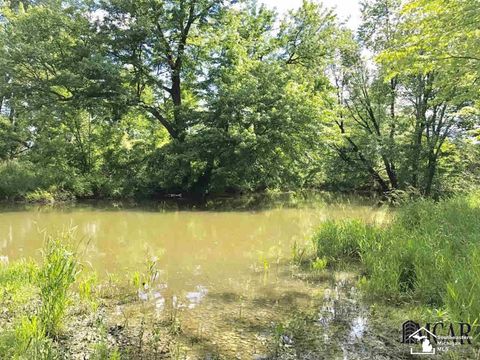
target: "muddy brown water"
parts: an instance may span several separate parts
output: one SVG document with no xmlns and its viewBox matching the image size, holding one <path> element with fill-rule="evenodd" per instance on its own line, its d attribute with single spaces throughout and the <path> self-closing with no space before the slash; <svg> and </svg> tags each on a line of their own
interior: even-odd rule
<svg viewBox="0 0 480 360">
<path fill-rule="evenodd" d="M 278 201 L 266 207 L 236 209 L 231 206 L 224 207 L 230 209 L 186 206 L 130 206 L 85 204 L 56 207 L 4 207 L 0 209 L 0 254 L 12 260 L 24 257 L 38 258 L 46 233 L 52 234 L 74 226 L 77 240 L 82 244 L 82 261 L 97 272 L 100 277 L 112 274 L 127 281 L 134 281 L 136 272 L 150 275 L 148 285 L 139 289 L 137 303 L 117 307 L 119 317 L 129 318 L 129 313 L 147 312 L 149 317 L 164 316 L 167 311 L 180 323 L 185 354 L 201 354 L 202 359 L 213 354 L 226 358 L 261 358 L 268 350 L 268 342 L 278 329 L 278 325 L 296 311 L 310 306 L 314 300 L 322 299 L 334 290 L 329 282 L 309 281 L 297 275 L 291 265 L 292 249 L 295 243 L 301 246 L 310 244 L 309 238 L 320 223 L 327 220 L 353 218 L 371 222 L 383 222 L 388 214 L 369 203 L 347 200 L 326 201 L 316 198 L 308 201 Z M 363 331 L 363 319 L 359 318 L 352 332 Z M 325 312 L 328 308 L 319 309 L 319 322 Z M 154 269 L 148 273 L 148 265 L 154 264 Z"/>
</svg>

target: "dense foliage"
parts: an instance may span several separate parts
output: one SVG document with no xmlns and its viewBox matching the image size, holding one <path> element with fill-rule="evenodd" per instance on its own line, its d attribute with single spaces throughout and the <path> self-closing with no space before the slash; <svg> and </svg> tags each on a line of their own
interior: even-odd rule
<svg viewBox="0 0 480 360">
<path fill-rule="evenodd" d="M 480 274 L 479 257 L 480 225 L 477 220 L 480 215 L 479 192 L 470 195 L 453 198 L 435 203 L 429 200 L 414 202 L 401 207 L 391 223 L 385 227 L 367 225 L 357 221 L 329 222 L 323 223 L 314 237 L 317 256 L 331 264 L 354 259 L 361 261 L 366 275 L 364 283 L 371 297 L 388 301 L 414 300 L 431 308 L 444 309 L 446 317 L 454 321 L 466 321 L 476 325 L 480 320 L 480 302 L 476 294 L 480 290 L 478 281 Z"/>
<path fill-rule="evenodd" d="M 330 10 L 306 0 L 300 9 L 281 16 L 253 1 L 185 0 L 112 0 L 90 1 L 37 0 L 4 2 L 0 17 L 0 198 L 40 198 L 152 196 L 169 193 L 205 194 L 313 187 L 388 192 L 407 189 L 428 195 L 464 189 L 479 180 L 479 48 L 477 22 L 480 11 L 471 1 L 411 0 L 402 6 L 399 0 L 367 0 L 363 5 L 363 23 L 356 34 L 344 27 Z"/>
</svg>

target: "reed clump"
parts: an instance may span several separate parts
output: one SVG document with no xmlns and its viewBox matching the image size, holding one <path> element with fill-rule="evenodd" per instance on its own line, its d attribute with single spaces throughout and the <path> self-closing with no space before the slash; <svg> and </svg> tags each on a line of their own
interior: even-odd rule
<svg viewBox="0 0 480 360">
<path fill-rule="evenodd" d="M 393 301 L 415 301 L 432 308 L 442 308 L 451 319 L 476 324 L 480 321 L 480 300 L 478 296 L 480 290 L 480 205 L 480 192 L 438 201 L 421 199 L 404 205 L 394 211 L 393 220 L 388 224 L 383 226 L 366 224 L 355 220 L 324 222 L 313 237 L 317 257 L 327 259 L 328 263 L 333 266 L 341 262 L 360 263 L 365 274 L 364 285 L 367 289 L 366 293 L 378 300 Z"/>
</svg>

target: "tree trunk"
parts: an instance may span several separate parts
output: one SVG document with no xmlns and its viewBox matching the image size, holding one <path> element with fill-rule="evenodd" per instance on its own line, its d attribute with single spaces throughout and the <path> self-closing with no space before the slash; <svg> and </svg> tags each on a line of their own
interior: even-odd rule
<svg viewBox="0 0 480 360">
<path fill-rule="evenodd" d="M 433 182 L 435 176 L 438 156 L 434 152 L 429 155 L 427 167 L 425 184 L 424 193 L 428 197 L 431 193 Z"/>
<path fill-rule="evenodd" d="M 382 157 L 384 164 L 389 180 L 392 189 L 397 189 L 398 187 L 398 180 L 394 164 L 390 162 L 386 155 L 382 155 Z"/>
<path fill-rule="evenodd" d="M 413 147 L 413 151 L 411 159 L 411 172 L 412 170 L 411 179 L 411 185 L 416 188 L 418 187 L 419 183 L 419 167 L 421 159 L 422 136 L 425 127 L 423 123 L 418 123 L 418 119 L 415 130 Z"/>
<path fill-rule="evenodd" d="M 171 96 L 173 104 L 174 126 L 176 130 L 176 138 L 183 141 L 184 136 L 185 124 L 181 112 L 182 99 L 181 94 L 181 82 L 180 71 L 174 69 L 171 79 L 172 83 L 171 92 Z"/>
<path fill-rule="evenodd" d="M 386 182 L 379 173 L 375 170 L 371 164 L 365 157 L 353 140 L 349 137 L 345 137 L 351 145 L 353 150 L 356 152 L 358 156 L 362 163 L 365 167 L 368 172 L 372 177 L 379 185 L 383 193 L 388 192 L 390 189 L 387 183 Z"/>
<path fill-rule="evenodd" d="M 422 155 L 422 139 L 426 124 L 426 116 L 428 100 L 430 95 L 430 90 L 426 83 L 428 80 L 429 75 L 425 76 L 419 75 L 417 77 L 418 85 L 417 83 L 415 106 L 415 128 L 413 142 L 412 146 L 413 150 L 411 158 L 411 185 L 418 189 L 419 185 L 419 175 L 420 163 Z"/>
</svg>

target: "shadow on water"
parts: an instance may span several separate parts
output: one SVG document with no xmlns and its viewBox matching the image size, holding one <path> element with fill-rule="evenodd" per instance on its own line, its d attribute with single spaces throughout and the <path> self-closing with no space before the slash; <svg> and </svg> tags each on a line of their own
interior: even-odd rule
<svg viewBox="0 0 480 360">
<path fill-rule="evenodd" d="M 325 192 L 308 190 L 310 191 L 268 193 L 255 193 L 246 195 L 228 196 L 211 196 L 194 198 L 172 197 L 152 200 L 147 199 L 137 200 L 133 199 L 115 200 L 82 200 L 71 202 L 63 202 L 47 204 L 0 202 L 0 212 L 16 212 L 33 210 L 42 211 L 75 211 L 86 210 L 109 211 L 141 211 L 146 212 L 183 211 L 259 211 L 280 208 L 316 207 L 320 204 L 329 205 L 372 205 L 376 204 L 375 199 L 365 196 L 342 194 L 336 194 Z"/>
</svg>

